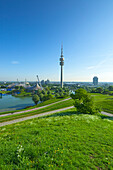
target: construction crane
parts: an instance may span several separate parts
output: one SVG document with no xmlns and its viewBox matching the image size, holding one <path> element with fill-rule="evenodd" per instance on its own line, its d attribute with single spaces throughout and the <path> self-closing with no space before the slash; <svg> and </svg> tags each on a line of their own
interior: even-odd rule
<svg viewBox="0 0 113 170">
<path fill-rule="evenodd" d="M 42 90 L 43 88 L 40 82 L 38 75 L 35 77 L 37 77 L 38 83 L 41 88 Z"/>
</svg>

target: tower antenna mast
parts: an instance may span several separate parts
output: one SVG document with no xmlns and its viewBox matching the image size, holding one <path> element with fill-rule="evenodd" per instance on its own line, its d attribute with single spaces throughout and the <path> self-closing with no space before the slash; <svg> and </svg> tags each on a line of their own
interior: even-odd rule
<svg viewBox="0 0 113 170">
<path fill-rule="evenodd" d="M 61 88 L 63 88 L 63 67 L 64 63 L 63 50 L 63 45 L 61 45 L 61 55 L 60 59 L 61 71 Z"/>
</svg>

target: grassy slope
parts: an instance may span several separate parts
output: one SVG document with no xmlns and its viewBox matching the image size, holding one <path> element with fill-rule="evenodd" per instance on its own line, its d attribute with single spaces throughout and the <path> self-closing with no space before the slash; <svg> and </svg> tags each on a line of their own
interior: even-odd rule
<svg viewBox="0 0 113 170">
<path fill-rule="evenodd" d="M 95 94 L 91 94 L 94 98 L 94 100 L 97 106 L 100 106 L 102 110 L 109 113 L 113 113 L 113 96 L 99 94 L 97 93 L 93 93 Z"/>
<path fill-rule="evenodd" d="M 98 116 L 86 115 L 80 114 L 82 115 L 76 115 L 74 109 L 71 110 L 55 114 L 42 118 L 38 118 L 15 124 L 7 126 L 0 128 L 1 132 L 0 137 L 0 169 L 31 169 L 29 168 L 38 169 L 42 169 L 46 170 L 51 169 L 67 169 L 65 170 L 74 169 L 72 170 L 79 169 L 113 169 L 113 135 L 111 135 L 113 131 L 113 121 L 108 119 L 103 119 Z"/>
<path fill-rule="evenodd" d="M 20 118 L 34 115 L 46 112 L 59 109 L 71 106 L 73 105 L 73 100 L 71 99 L 64 102 L 65 101 L 63 101 L 59 103 L 53 104 L 55 105 L 48 106 L 44 108 L 38 110 L 25 113 L 24 113 L 13 115 L 2 117 L 0 117 L 0 123 L 3 122 L 10 121 L 11 120 Z"/>
</svg>

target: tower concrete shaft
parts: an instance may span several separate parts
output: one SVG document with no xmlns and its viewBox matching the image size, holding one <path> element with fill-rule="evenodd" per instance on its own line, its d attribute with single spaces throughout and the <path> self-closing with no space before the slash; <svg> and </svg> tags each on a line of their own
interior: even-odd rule
<svg viewBox="0 0 113 170">
<path fill-rule="evenodd" d="M 63 45 L 61 48 L 61 55 L 60 59 L 61 71 L 61 88 L 63 88 L 63 67 L 64 63 L 63 50 Z"/>
</svg>

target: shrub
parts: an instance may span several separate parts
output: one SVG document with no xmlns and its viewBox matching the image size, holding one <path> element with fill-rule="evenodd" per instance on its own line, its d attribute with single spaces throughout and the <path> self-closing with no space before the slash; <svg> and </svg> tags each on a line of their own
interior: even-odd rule
<svg viewBox="0 0 113 170">
<path fill-rule="evenodd" d="M 40 99 L 38 95 L 34 94 L 36 95 L 33 95 L 32 99 L 37 106 L 37 102 L 38 103 Z"/>
<path fill-rule="evenodd" d="M 76 90 L 75 95 L 73 95 L 75 94 L 71 95 L 72 99 L 74 99 L 74 105 L 77 109 L 78 112 L 86 114 L 97 114 L 95 113 L 100 112 L 100 109 L 95 106 L 93 100 L 93 98 L 88 94 L 86 90 L 79 88 L 81 89 Z"/>
</svg>

